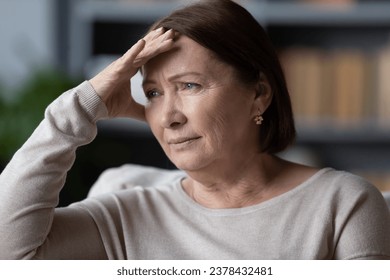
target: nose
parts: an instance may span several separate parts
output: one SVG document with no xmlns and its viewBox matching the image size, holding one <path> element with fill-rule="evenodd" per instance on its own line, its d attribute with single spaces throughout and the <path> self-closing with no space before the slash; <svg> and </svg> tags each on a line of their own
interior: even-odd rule
<svg viewBox="0 0 390 280">
<path fill-rule="evenodd" d="M 179 96 L 175 94 L 170 94 L 166 93 L 164 97 L 161 115 L 161 126 L 165 128 L 177 128 L 183 125 L 187 122 L 187 118 L 185 114 L 184 113 L 183 104 Z"/>
</svg>

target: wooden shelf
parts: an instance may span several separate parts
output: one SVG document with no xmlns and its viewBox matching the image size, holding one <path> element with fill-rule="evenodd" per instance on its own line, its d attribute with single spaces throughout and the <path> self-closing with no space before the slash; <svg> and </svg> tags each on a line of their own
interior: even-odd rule
<svg viewBox="0 0 390 280">
<path fill-rule="evenodd" d="M 297 123 L 297 137 L 298 143 L 311 143 L 334 144 L 338 143 L 343 144 L 355 143 L 361 145 L 361 144 L 368 145 L 388 145 L 390 148 L 390 127 L 386 127 L 378 125 L 374 123 L 367 122 L 360 125 L 354 125 L 346 127 L 339 127 L 329 124 L 320 123 L 316 125 L 308 125 Z"/>
</svg>

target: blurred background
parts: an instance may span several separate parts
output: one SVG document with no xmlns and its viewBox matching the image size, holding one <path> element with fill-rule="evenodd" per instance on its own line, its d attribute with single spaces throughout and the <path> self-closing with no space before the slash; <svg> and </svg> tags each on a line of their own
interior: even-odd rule
<svg viewBox="0 0 390 280">
<path fill-rule="evenodd" d="M 243 0 L 237 1 L 247 8 L 266 29 L 279 52 L 289 86 L 298 128 L 298 138 L 296 144 L 280 156 L 293 160 L 321 167 L 328 166 L 353 172 L 367 178 L 383 191 L 390 189 L 390 1 L 326 0 Z M 0 0 L 0 171 L 32 132 L 42 118 L 45 107 L 60 94 L 92 76 L 124 52 L 144 34 L 151 23 L 192 0 Z M 99 135 L 93 143 L 78 150 L 76 163 L 69 173 L 65 188 L 61 195 L 61 206 L 85 197 L 90 187 L 103 170 L 126 163 L 134 163 L 174 169 L 145 124 L 125 119 L 99 122 Z M 136 76 L 132 86 L 138 101 L 145 102 L 139 86 L 140 77 Z"/>
</svg>

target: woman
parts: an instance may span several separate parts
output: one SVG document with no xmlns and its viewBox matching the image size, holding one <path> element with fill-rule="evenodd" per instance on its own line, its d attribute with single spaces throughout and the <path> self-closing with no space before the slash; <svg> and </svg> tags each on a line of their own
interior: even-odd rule
<svg viewBox="0 0 390 280">
<path fill-rule="evenodd" d="M 329 168 L 319 170 L 278 159 L 274 154 L 283 150 L 293 141 L 295 134 L 290 102 L 280 64 L 264 31 L 247 11 L 233 2 L 225 0 L 200 2 L 177 11 L 155 24 L 149 33 L 120 58 L 92 79 L 65 93 L 48 107 L 43 121 L 28 141 L 15 155 L 0 177 L 0 234 L 0 258 L 92 259 L 390 259 L 390 222 L 388 209 L 380 193 L 361 178 Z M 77 147 L 89 143 L 96 136 L 96 120 L 119 116 L 146 120 L 167 155 L 177 167 L 185 172 L 184 176 L 172 176 L 162 171 L 155 172 L 173 179 L 150 186 L 125 187 L 131 185 L 126 167 L 106 173 L 99 181 L 100 185 L 114 185 L 113 177 L 125 190 L 94 196 L 65 208 L 56 209 L 58 195 L 64 183 L 67 171 L 73 163 Z M 140 69 L 143 75 L 143 88 L 148 101 L 146 106 L 141 106 L 132 99 L 128 80 Z M 150 176 L 142 173 L 136 176 Z"/>
</svg>

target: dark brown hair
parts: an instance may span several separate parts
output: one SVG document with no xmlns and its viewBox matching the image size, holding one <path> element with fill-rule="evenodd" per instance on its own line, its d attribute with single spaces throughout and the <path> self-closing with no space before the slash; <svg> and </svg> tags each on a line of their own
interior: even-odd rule
<svg viewBox="0 0 390 280">
<path fill-rule="evenodd" d="M 295 140 L 295 129 L 290 99 L 282 69 L 275 50 L 266 32 L 248 11 L 238 4 L 230 0 L 208 0 L 198 2 L 175 11 L 170 15 L 158 21 L 152 26 L 151 31 L 160 27 L 174 30 L 190 38 L 211 51 L 222 61 L 234 67 L 237 71 L 238 76 L 241 82 L 255 85 L 260 81 L 260 74 L 264 74 L 271 87 L 273 97 L 270 105 L 263 115 L 264 121 L 260 127 L 261 148 L 263 152 L 274 153 L 282 151 Z"/>
</svg>

